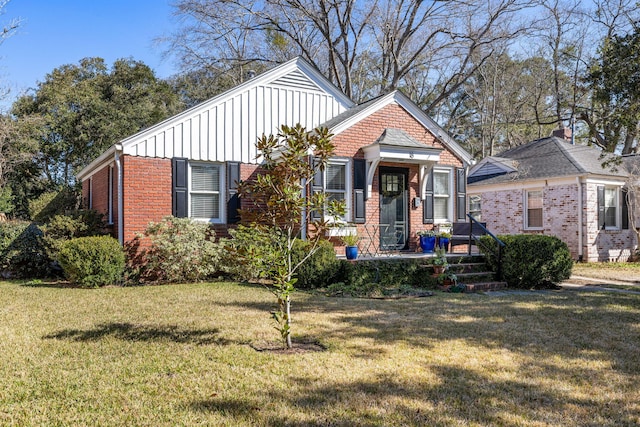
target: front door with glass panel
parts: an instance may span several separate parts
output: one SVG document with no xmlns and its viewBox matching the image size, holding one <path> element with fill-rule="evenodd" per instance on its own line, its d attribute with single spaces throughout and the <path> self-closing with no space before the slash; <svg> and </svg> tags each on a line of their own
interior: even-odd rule
<svg viewBox="0 0 640 427">
<path fill-rule="evenodd" d="M 408 173 L 406 169 L 396 168 L 386 168 L 380 167 L 380 226 L 379 230 L 380 236 L 380 240 L 379 245 L 381 250 L 397 250 L 406 248 L 408 241 L 407 237 L 408 227 Z"/>
</svg>

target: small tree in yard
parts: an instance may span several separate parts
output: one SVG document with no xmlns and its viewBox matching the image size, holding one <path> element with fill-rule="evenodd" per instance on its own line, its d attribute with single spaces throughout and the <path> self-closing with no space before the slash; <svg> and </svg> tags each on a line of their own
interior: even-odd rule
<svg viewBox="0 0 640 427">
<path fill-rule="evenodd" d="M 294 127 L 282 126 L 277 136 L 261 136 L 256 145 L 263 162 L 264 173 L 259 174 L 255 180 L 239 183 L 239 193 L 253 202 L 253 207 L 240 210 L 242 224 L 251 226 L 256 240 L 240 249 L 245 258 L 261 259 L 258 265 L 261 276 L 270 278 L 273 282 L 270 288 L 277 299 L 278 306 L 273 315 L 284 344 L 291 349 L 291 295 L 295 289 L 297 271 L 318 249 L 318 242 L 325 237 L 327 222 L 324 218 L 342 215 L 344 211 L 344 203 L 333 200 L 329 201 L 324 193 L 307 194 L 307 185 L 317 173 L 322 173 L 335 148 L 327 129 L 316 129 L 310 133 L 299 124 Z M 307 255 L 298 261 L 293 261 L 294 243 L 308 224 L 307 238 L 311 243 Z"/>
</svg>

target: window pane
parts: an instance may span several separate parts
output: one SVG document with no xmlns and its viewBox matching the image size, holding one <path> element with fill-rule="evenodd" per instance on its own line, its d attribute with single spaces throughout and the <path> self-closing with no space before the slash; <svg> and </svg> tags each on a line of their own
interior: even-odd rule
<svg viewBox="0 0 640 427">
<path fill-rule="evenodd" d="M 542 209 L 543 206 L 542 191 L 531 191 L 529 192 L 528 193 L 528 208 L 531 209 Z"/>
<path fill-rule="evenodd" d="M 605 206 L 608 207 L 615 207 L 616 205 L 616 198 L 617 190 L 614 188 L 605 188 Z"/>
<path fill-rule="evenodd" d="M 541 208 L 539 208 L 534 209 L 528 209 L 527 213 L 528 221 L 528 227 L 542 227 L 542 210 Z"/>
<path fill-rule="evenodd" d="M 605 210 L 605 226 L 608 227 L 615 227 L 616 225 L 616 208 L 614 207 L 606 207 Z"/>
<path fill-rule="evenodd" d="M 434 172 L 434 195 L 449 195 L 449 173 L 445 172 Z"/>
<path fill-rule="evenodd" d="M 218 166 L 193 165 L 191 169 L 192 185 L 192 191 L 219 191 L 220 182 L 219 181 L 220 175 Z"/>
<path fill-rule="evenodd" d="M 481 196 L 470 196 L 469 201 L 469 214 L 471 214 L 476 220 L 481 221 Z"/>
<path fill-rule="evenodd" d="M 326 171 L 327 182 L 326 187 L 327 190 L 345 190 L 346 186 L 346 175 L 345 171 L 346 167 L 345 165 L 332 164 L 328 164 Z"/>
<path fill-rule="evenodd" d="M 191 217 L 196 218 L 205 218 L 209 219 L 214 218 L 219 218 L 219 194 L 191 194 Z"/>
<path fill-rule="evenodd" d="M 434 219 L 439 220 L 449 220 L 448 209 L 448 198 L 434 198 Z"/>
</svg>

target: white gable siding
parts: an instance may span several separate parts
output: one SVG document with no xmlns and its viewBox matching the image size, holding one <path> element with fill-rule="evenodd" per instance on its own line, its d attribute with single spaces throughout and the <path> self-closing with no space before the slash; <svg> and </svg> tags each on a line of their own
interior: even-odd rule
<svg viewBox="0 0 640 427">
<path fill-rule="evenodd" d="M 255 163 L 257 154 L 255 144 L 257 138 L 264 134 L 275 134 L 282 124 L 293 125 L 298 123 L 310 130 L 346 110 L 350 106 L 323 90 L 298 69 L 293 71 L 269 83 L 251 86 L 242 91 L 221 97 L 216 102 L 206 103 L 191 110 L 189 114 L 179 115 L 147 131 L 142 132 L 123 143 L 123 152 L 128 155 L 151 157 L 186 157 L 192 160 L 205 161 Z"/>
</svg>

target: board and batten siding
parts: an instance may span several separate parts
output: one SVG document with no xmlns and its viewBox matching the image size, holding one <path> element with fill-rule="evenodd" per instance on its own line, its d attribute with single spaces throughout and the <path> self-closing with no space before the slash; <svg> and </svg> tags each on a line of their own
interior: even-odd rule
<svg viewBox="0 0 640 427">
<path fill-rule="evenodd" d="M 255 163 L 257 154 L 255 144 L 258 137 L 277 133 L 278 128 L 283 124 L 292 125 L 299 123 L 308 129 L 316 127 L 346 110 L 346 106 L 316 86 L 302 74 L 292 73 L 269 84 L 251 87 L 247 90 L 198 109 L 176 121 L 172 121 L 150 133 L 140 135 L 139 139 L 131 141 L 123 147 L 125 154 L 137 156 L 166 158 L 185 157 L 194 160 L 203 161 Z"/>
</svg>

